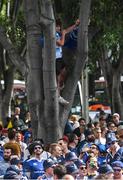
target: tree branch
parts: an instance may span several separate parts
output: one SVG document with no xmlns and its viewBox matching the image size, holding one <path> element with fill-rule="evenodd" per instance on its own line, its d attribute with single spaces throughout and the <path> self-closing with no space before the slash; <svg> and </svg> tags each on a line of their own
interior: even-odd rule
<svg viewBox="0 0 123 180">
<path fill-rule="evenodd" d="M 27 73 L 27 69 L 28 69 L 25 62 L 24 62 L 23 58 L 19 56 L 19 55 L 16 51 L 14 46 L 13 46 L 11 42 L 7 36 L 4 29 L 2 29 L 4 28 L 0 26 L 0 42 L 3 47 L 8 53 L 9 57 L 11 61 L 15 66 L 22 74 L 24 77 Z"/>
</svg>

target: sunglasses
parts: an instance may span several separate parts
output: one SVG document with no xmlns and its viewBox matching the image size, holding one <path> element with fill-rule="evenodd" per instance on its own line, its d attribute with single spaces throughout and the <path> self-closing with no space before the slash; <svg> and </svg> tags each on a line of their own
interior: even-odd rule
<svg viewBox="0 0 123 180">
<path fill-rule="evenodd" d="M 116 143 L 116 141 L 112 141 L 114 142 L 108 143 L 108 145 L 112 145 Z"/>
<path fill-rule="evenodd" d="M 82 166 L 84 167 L 81 167 L 78 169 L 82 170 L 86 169 L 86 167 Z"/>
<path fill-rule="evenodd" d="M 92 149 L 97 149 L 97 147 L 91 146 L 93 147 L 89 147 Z"/>
<path fill-rule="evenodd" d="M 40 146 L 36 146 L 34 149 L 34 150 L 41 149 L 41 147 Z"/>
<path fill-rule="evenodd" d="M 119 168 L 113 168 L 114 171 L 122 172 L 120 171 L 123 169 Z"/>
</svg>

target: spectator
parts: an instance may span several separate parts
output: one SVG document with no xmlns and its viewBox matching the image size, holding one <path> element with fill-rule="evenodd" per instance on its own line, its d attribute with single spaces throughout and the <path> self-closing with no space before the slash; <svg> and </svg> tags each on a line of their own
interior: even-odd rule
<svg viewBox="0 0 123 180">
<path fill-rule="evenodd" d="M 56 143 L 52 143 L 50 146 L 49 151 L 51 154 L 52 155 L 48 158 L 50 159 L 56 164 L 60 163 L 59 162 L 59 160 L 62 160 L 60 158 L 62 154 L 62 149 L 60 145 Z"/>
<path fill-rule="evenodd" d="M 112 164 L 112 165 L 114 172 L 114 180 L 122 180 L 123 178 L 122 172 L 123 168 L 123 163 L 120 161 L 114 161 Z"/>
<path fill-rule="evenodd" d="M 73 127 L 70 121 L 68 119 L 65 125 L 64 131 L 64 135 L 66 135 L 73 132 Z"/>
<path fill-rule="evenodd" d="M 73 127 L 73 130 L 77 128 L 78 126 L 79 128 L 79 123 L 77 119 L 77 116 L 75 115 L 71 115 L 69 119 L 69 120 L 71 123 Z"/>
<path fill-rule="evenodd" d="M 114 172 L 112 168 L 109 164 L 104 164 L 100 166 L 98 170 L 99 174 L 100 175 L 95 178 L 98 179 L 103 175 L 103 179 L 113 180 L 114 173 L 113 175 Z"/>
<path fill-rule="evenodd" d="M 116 126 L 118 126 L 120 122 L 120 115 L 118 113 L 114 113 L 112 117 L 112 121 L 114 122 Z"/>
<path fill-rule="evenodd" d="M 77 166 L 79 170 L 79 173 L 76 179 L 79 180 L 87 180 L 88 179 L 87 174 L 87 168 L 86 163 L 85 163 L 81 160 L 76 160 L 78 161 L 74 161 L 74 162 Z"/>
<path fill-rule="evenodd" d="M 119 146 L 117 141 L 118 141 L 116 137 L 115 138 L 115 134 L 113 135 L 112 136 L 107 138 L 108 149 L 107 152 L 108 152 L 107 155 L 106 160 L 107 158 L 107 163 L 110 164 L 113 162 L 114 158 L 115 155 L 120 148 L 120 146 Z"/>
<path fill-rule="evenodd" d="M 54 180 L 58 180 L 63 178 L 63 176 L 67 173 L 66 168 L 66 167 L 62 165 L 59 165 L 55 166 L 53 171 L 54 173 Z"/>
<path fill-rule="evenodd" d="M 13 149 L 13 153 L 19 157 L 20 159 L 21 157 L 21 149 L 20 145 L 16 142 L 15 138 L 16 134 L 16 130 L 14 129 L 9 129 L 8 131 L 8 135 L 9 141 L 6 143 L 5 143 L 3 147 L 6 148 L 7 147 L 11 149 Z"/>
<path fill-rule="evenodd" d="M 78 154 L 77 147 L 79 140 L 78 136 L 76 134 L 72 133 L 70 134 L 68 134 L 69 144 L 68 145 L 68 149 L 72 152 L 74 152 L 77 156 Z"/>
<path fill-rule="evenodd" d="M 100 143 L 105 145 L 106 143 L 106 137 L 103 136 L 102 138 L 102 132 L 101 128 L 97 128 L 94 130 L 95 138 L 95 142 L 96 144 L 100 144 Z"/>
<path fill-rule="evenodd" d="M 44 170 L 45 171 L 44 175 L 38 178 L 38 180 L 42 179 L 43 180 L 48 180 L 46 179 L 50 180 L 53 180 L 53 174 L 54 176 L 53 169 L 55 165 L 54 162 L 50 159 L 47 160 L 45 160 L 43 164 Z"/>
<path fill-rule="evenodd" d="M 15 113 L 13 119 L 13 129 L 14 127 L 17 131 L 21 131 L 24 135 L 25 132 L 28 128 L 28 126 L 26 126 L 23 120 L 23 119 L 20 118 L 20 108 L 18 107 L 15 108 Z"/>
<path fill-rule="evenodd" d="M 10 161 L 10 166 L 8 167 L 4 176 L 4 179 L 16 179 L 23 180 L 27 180 L 27 177 L 23 176 L 22 173 L 22 167 L 21 162 L 17 157 L 13 157 Z"/>
<path fill-rule="evenodd" d="M 69 163 L 71 164 L 66 165 L 67 174 L 70 174 L 71 175 L 76 179 L 79 173 L 79 169 L 77 167 L 74 163 Z"/>
<path fill-rule="evenodd" d="M 62 151 L 63 161 L 66 160 L 64 159 L 66 154 L 71 151 L 68 149 L 68 146 L 69 140 L 67 136 L 62 136 L 64 137 L 58 140 L 58 144 L 60 145 Z"/>
<path fill-rule="evenodd" d="M 74 161 L 78 160 L 78 158 L 75 153 L 70 151 L 71 152 L 66 153 L 65 157 L 65 161 L 64 164 L 67 165 L 73 163 L 74 163 Z"/>
<path fill-rule="evenodd" d="M 100 127 L 106 127 L 106 120 L 105 116 L 101 116 L 99 119 Z"/>
<path fill-rule="evenodd" d="M 62 30 L 62 23 L 60 19 L 57 19 L 56 22 L 56 70 L 57 82 L 59 94 L 59 103 L 63 104 L 61 105 L 66 105 L 70 103 L 64 99 L 64 98 L 60 96 L 60 90 L 63 89 L 66 75 L 66 70 L 65 65 L 66 67 L 64 60 L 63 62 L 62 47 L 64 45 L 65 41 L 65 37 L 66 33 L 69 33 L 71 31 L 80 23 L 78 19 L 75 23 L 75 24 L 64 30 Z"/>
<path fill-rule="evenodd" d="M 11 156 L 14 154 L 13 149 L 8 147 L 5 147 L 3 153 L 3 159 L 4 160 L 0 161 L 0 177 L 4 175 L 5 175 L 5 173 L 10 164 L 9 164 Z"/>
<path fill-rule="evenodd" d="M 27 144 L 23 142 L 23 135 L 21 133 L 17 132 L 16 135 L 16 140 L 20 146 L 21 148 L 21 159 L 23 160 L 24 159 L 24 155 L 27 147 Z"/>
<path fill-rule="evenodd" d="M 42 145 L 40 143 L 34 142 L 32 145 L 32 154 L 34 154 L 33 157 L 28 159 L 24 161 L 23 166 L 24 172 L 30 180 L 31 179 L 37 179 L 38 177 L 43 175 L 44 174 L 44 170 L 43 165 L 44 160 L 41 159 L 41 154 L 43 151 Z"/>
<path fill-rule="evenodd" d="M 107 125 L 109 132 L 113 132 L 116 133 L 117 129 L 117 127 L 114 122 L 109 122 Z"/>
<path fill-rule="evenodd" d="M 73 132 L 73 133 L 77 135 L 80 140 L 81 141 L 85 139 L 85 134 L 84 136 L 85 128 L 86 123 L 84 118 L 80 118 L 78 121 L 79 123 L 79 127 L 76 128 Z"/>
<path fill-rule="evenodd" d="M 93 155 L 90 155 L 87 161 L 87 169 L 88 175 L 88 179 L 91 179 L 95 178 L 98 174 L 98 164 L 97 157 L 94 157 L 94 155 L 92 152 Z"/>
</svg>

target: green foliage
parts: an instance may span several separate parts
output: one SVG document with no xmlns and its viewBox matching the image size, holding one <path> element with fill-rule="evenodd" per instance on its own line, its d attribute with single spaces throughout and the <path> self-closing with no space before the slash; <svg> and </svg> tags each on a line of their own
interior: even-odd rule
<svg viewBox="0 0 123 180">
<path fill-rule="evenodd" d="M 10 3 L 10 9 L 9 16 L 7 13 L 8 9 L 7 11 L 8 6 L 7 1 L 4 0 L 1 10 L 0 15 L 0 23 L 6 30 L 6 32 L 10 39 L 14 45 L 18 50 L 20 53 L 21 51 L 24 46 L 26 40 L 25 39 L 25 25 L 23 13 L 22 11 L 19 11 L 18 16 L 14 20 L 12 14 L 14 14 L 15 8 L 14 10 L 14 5 L 15 1 L 10 1 L 11 5 Z"/>
<path fill-rule="evenodd" d="M 60 0 L 55 0 L 55 6 L 56 8 L 54 9 L 56 9 L 56 16 L 58 16 L 62 18 L 63 22 L 63 23 L 65 26 L 69 26 L 69 25 L 73 24 L 78 17 L 79 16 L 78 12 L 79 14 L 79 9 L 80 5 L 79 7 L 80 3 L 80 0 L 66 0 L 68 1 L 64 0 L 62 0 L 58 1 Z M 58 10 L 57 11 L 56 7 L 57 9 L 58 6 Z"/>
<path fill-rule="evenodd" d="M 100 49 L 102 48 L 106 48 L 109 52 L 109 58 L 111 63 L 117 62 L 118 61 L 120 48 L 123 44 L 122 36 L 123 34 L 123 2 L 120 0 L 105 0 L 97 1 L 99 0 L 94 0 L 92 4 L 91 16 L 90 21 L 91 19 L 91 25 L 100 30 L 99 31 L 99 32 L 94 39 L 94 40 L 92 43 L 94 44 L 90 46 L 91 54 L 90 52 L 91 56 L 90 56 L 93 60 L 93 62 L 97 61 L 100 56 Z"/>
</svg>

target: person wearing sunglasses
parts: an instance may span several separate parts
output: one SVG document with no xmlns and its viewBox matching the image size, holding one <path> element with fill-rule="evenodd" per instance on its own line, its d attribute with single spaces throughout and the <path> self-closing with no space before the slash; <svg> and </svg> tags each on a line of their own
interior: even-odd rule
<svg viewBox="0 0 123 180">
<path fill-rule="evenodd" d="M 111 136 L 107 138 L 107 153 L 108 151 L 107 155 L 106 160 L 108 164 L 111 164 L 113 162 L 114 158 L 115 155 L 120 148 L 120 146 L 118 144 L 118 140 L 115 135 L 116 134 L 112 134 Z"/>
<path fill-rule="evenodd" d="M 79 173 L 76 179 L 78 180 L 82 179 L 80 180 L 84 180 L 88 179 L 87 174 L 87 167 L 85 162 L 79 159 L 73 162 L 75 163 L 75 164 L 79 170 Z"/>
<path fill-rule="evenodd" d="M 24 161 L 23 165 L 24 173 L 29 179 L 37 179 L 38 177 L 43 175 L 44 173 L 44 169 L 43 165 L 44 159 L 41 158 L 41 155 L 43 151 L 42 145 L 40 143 L 34 142 L 33 145 L 32 150 L 34 155 L 33 157 L 28 159 Z"/>
<path fill-rule="evenodd" d="M 114 161 L 112 164 L 112 165 L 114 172 L 114 180 L 123 180 L 123 173 L 122 175 L 123 171 L 123 165 L 122 161 Z"/>
</svg>

